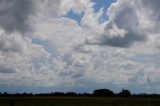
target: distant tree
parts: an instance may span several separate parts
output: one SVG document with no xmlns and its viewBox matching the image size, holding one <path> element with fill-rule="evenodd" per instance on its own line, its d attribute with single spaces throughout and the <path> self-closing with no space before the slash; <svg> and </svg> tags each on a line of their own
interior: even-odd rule
<svg viewBox="0 0 160 106">
<path fill-rule="evenodd" d="M 110 90 L 106 89 L 97 89 L 99 90 L 95 90 L 93 93 L 94 96 L 98 96 L 109 97 L 115 96 L 114 92 Z"/>
<path fill-rule="evenodd" d="M 56 92 L 52 95 L 57 96 L 64 96 L 65 94 L 61 92 Z"/>
<path fill-rule="evenodd" d="M 6 95 L 9 93 L 5 92 L 3 93 Z"/>
<path fill-rule="evenodd" d="M 21 96 L 21 94 L 20 93 L 16 93 L 16 94 L 13 95 L 15 96 Z"/>
<path fill-rule="evenodd" d="M 77 96 L 77 93 L 73 92 L 66 92 L 66 94 L 64 95 L 69 96 Z"/>
<path fill-rule="evenodd" d="M 118 95 L 122 97 L 127 97 L 131 96 L 131 94 L 129 90 L 127 90 L 123 89 Z"/>
<path fill-rule="evenodd" d="M 88 97 L 93 95 L 92 94 L 86 93 L 82 93 L 77 95 L 82 96 Z"/>
<path fill-rule="evenodd" d="M 22 95 L 23 96 L 27 96 L 28 95 L 25 91 Z"/>
<path fill-rule="evenodd" d="M 33 96 L 33 93 L 30 93 L 27 95 L 32 96 Z"/>
</svg>

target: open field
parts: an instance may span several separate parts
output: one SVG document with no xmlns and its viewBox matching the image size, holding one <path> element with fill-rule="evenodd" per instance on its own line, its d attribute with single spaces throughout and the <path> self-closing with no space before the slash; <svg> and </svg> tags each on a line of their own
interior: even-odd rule
<svg viewBox="0 0 160 106">
<path fill-rule="evenodd" d="M 154 98 L 150 99 L 146 98 L 124 98 L 114 97 L 110 98 L 106 97 L 0 97 L 0 106 L 160 106 L 160 98 Z"/>
</svg>

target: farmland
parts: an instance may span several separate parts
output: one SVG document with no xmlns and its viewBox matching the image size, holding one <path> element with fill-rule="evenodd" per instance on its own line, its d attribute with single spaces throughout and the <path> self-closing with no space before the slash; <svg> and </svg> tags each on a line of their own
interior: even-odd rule
<svg viewBox="0 0 160 106">
<path fill-rule="evenodd" d="M 160 98 L 141 98 L 131 97 L 127 98 L 123 97 L 0 97 L 0 106 L 159 106 L 160 104 Z"/>
</svg>

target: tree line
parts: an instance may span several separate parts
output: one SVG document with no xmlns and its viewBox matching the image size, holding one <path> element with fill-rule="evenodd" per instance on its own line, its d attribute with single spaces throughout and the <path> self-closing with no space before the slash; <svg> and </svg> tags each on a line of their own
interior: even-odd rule
<svg viewBox="0 0 160 106">
<path fill-rule="evenodd" d="M 14 96 L 19 97 L 25 97 L 29 96 L 27 97 L 34 96 L 53 96 L 57 97 L 55 96 L 59 97 L 57 96 L 70 97 L 160 97 L 160 94 L 148 94 L 144 93 L 138 94 L 130 94 L 132 93 L 128 90 L 123 89 L 122 91 L 118 93 L 114 93 L 114 92 L 108 89 L 96 89 L 98 90 L 94 90 L 93 93 L 84 93 L 68 92 L 60 92 L 44 93 L 35 94 L 31 93 L 22 93 L 10 94 L 6 92 L 2 93 L 0 93 L 0 97 L 12 96 L 16 97 Z"/>
</svg>

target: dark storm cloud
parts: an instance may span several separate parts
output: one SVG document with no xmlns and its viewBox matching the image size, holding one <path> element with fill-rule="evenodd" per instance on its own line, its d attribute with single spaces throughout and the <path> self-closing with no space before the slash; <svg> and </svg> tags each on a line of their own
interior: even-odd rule
<svg viewBox="0 0 160 106">
<path fill-rule="evenodd" d="M 16 71 L 12 68 L 7 67 L 3 65 L 0 65 L 0 73 L 15 73 Z"/>
<path fill-rule="evenodd" d="M 28 20 L 30 14 L 33 13 L 33 8 L 34 8 L 33 4 L 33 0 L 0 0 L 0 27 L 4 29 L 5 31 L 10 33 L 16 31 L 21 32 L 19 33 L 23 33 L 26 32 L 29 28 L 27 20 Z"/>
</svg>

